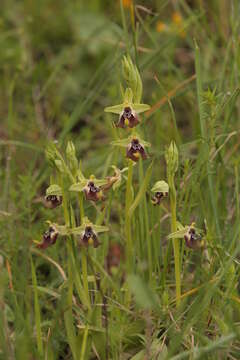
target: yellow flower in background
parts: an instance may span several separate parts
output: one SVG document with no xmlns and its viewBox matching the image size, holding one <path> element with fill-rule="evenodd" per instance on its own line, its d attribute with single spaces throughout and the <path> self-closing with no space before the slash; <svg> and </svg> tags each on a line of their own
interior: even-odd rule
<svg viewBox="0 0 240 360">
<path fill-rule="evenodd" d="M 130 8 L 133 2 L 132 0 L 122 0 L 123 6 L 123 7 L 128 8 Z"/>
<path fill-rule="evenodd" d="M 168 26 L 164 23 L 160 21 L 158 21 L 156 25 L 156 28 L 157 32 L 161 32 L 166 31 L 167 27 Z"/>
<path fill-rule="evenodd" d="M 186 36 L 186 33 L 183 27 L 183 19 L 180 13 L 176 12 L 175 11 L 172 15 L 172 21 L 175 25 L 177 29 L 178 34 L 183 38 Z"/>
<path fill-rule="evenodd" d="M 186 35 L 186 33 L 184 29 L 184 22 L 182 17 L 180 13 L 176 12 L 174 12 L 171 17 L 171 21 L 166 23 L 159 21 L 156 24 L 156 31 L 160 33 L 164 32 L 168 32 L 170 33 L 179 35 L 181 37 L 185 37 Z"/>
<path fill-rule="evenodd" d="M 182 18 L 181 14 L 177 12 L 174 12 L 172 15 L 172 21 L 177 25 L 181 25 L 183 21 Z"/>
</svg>

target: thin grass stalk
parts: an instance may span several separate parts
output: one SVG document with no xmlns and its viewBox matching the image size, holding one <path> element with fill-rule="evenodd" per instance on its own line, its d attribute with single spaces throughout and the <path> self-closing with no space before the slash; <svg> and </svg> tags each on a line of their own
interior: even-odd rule
<svg viewBox="0 0 240 360">
<path fill-rule="evenodd" d="M 84 291 L 87 299 L 88 303 L 91 304 L 89 293 L 88 280 L 87 261 L 87 253 L 86 255 L 87 250 L 82 247 L 81 250 L 80 255 L 81 259 L 82 271 L 82 275 Z M 81 222 L 84 217 L 83 198 L 82 194 L 80 192 L 78 195 L 79 208 L 80 214 L 80 216 Z"/>
<path fill-rule="evenodd" d="M 174 256 L 175 274 L 176 294 L 176 302 L 177 308 L 180 304 L 181 300 L 181 280 L 180 259 L 180 246 L 179 239 L 174 238 L 173 241 Z M 171 217 L 171 231 L 172 233 L 177 231 L 176 209 L 176 191 L 174 182 L 173 178 L 170 184 L 169 183 L 170 189 L 170 197 Z"/>
<path fill-rule="evenodd" d="M 120 5 L 122 21 L 123 29 L 124 29 L 125 41 L 126 45 L 127 53 L 130 54 L 130 43 L 129 38 L 127 25 L 126 20 L 124 9 L 123 2 L 124 1 L 120 0 Z"/>
<path fill-rule="evenodd" d="M 132 189 L 133 168 L 133 162 L 129 159 L 128 166 L 128 171 L 127 186 L 126 190 L 125 207 L 125 226 L 126 246 L 126 251 L 127 263 L 128 271 L 129 275 L 132 272 L 133 268 L 133 248 L 131 232 L 131 217 L 129 214 L 129 209 L 131 205 L 132 197 L 131 193 Z"/>
<path fill-rule="evenodd" d="M 72 311 L 73 284 L 73 278 L 72 263 L 71 258 L 74 257 L 72 246 L 72 241 L 71 237 L 67 237 L 67 242 L 68 262 L 67 260 L 68 268 L 68 280 L 67 303 L 67 309 L 64 314 L 65 325 L 67 334 L 68 341 L 72 352 L 73 358 L 75 360 L 77 359 L 76 344 L 76 337 L 75 333 L 73 316 Z M 70 216 L 68 206 L 68 202 L 66 194 L 64 190 L 64 180 L 61 176 L 61 180 L 63 192 L 63 203 L 64 217 L 66 226 L 70 226 Z"/>
<path fill-rule="evenodd" d="M 152 252 L 152 247 L 150 234 L 149 223 L 149 218 L 146 200 L 146 196 L 145 193 L 143 197 L 144 217 L 145 229 L 145 233 L 147 244 L 148 265 L 149 275 L 149 281 L 152 282 L 153 265 Z M 143 165 L 142 160 L 140 157 L 139 164 L 139 172 L 140 184 L 142 184 L 144 180 L 143 169 Z"/>
<path fill-rule="evenodd" d="M 88 325 L 87 325 L 84 332 L 83 340 L 82 344 L 81 353 L 80 360 L 84 360 L 85 358 L 85 354 L 87 345 L 88 333 Z"/>
<path fill-rule="evenodd" d="M 43 345 L 42 341 L 41 322 L 41 316 L 39 303 L 38 296 L 37 283 L 37 279 L 34 264 L 31 256 L 30 255 L 32 274 L 32 280 L 34 292 L 34 302 L 35 320 L 36 326 L 37 346 L 40 356 L 43 356 Z"/>
</svg>

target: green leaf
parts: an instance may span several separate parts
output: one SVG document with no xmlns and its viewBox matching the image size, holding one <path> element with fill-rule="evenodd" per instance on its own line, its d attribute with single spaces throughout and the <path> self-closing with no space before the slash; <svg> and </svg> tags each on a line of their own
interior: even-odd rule
<svg viewBox="0 0 240 360">
<path fill-rule="evenodd" d="M 56 184 L 53 184 L 49 186 L 46 190 L 46 194 L 47 196 L 49 195 L 53 195 L 62 196 L 62 190 L 60 186 Z"/>
<path fill-rule="evenodd" d="M 129 216 L 131 217 L 133 214 L 135 210 L 139 204 L 143 197 L 146 192 L 147 188 L 151 178 L 152 171 L 153 165 L 153 161 L 149 166 L 147 170 L 146 175 L 143 182 L 135 199 L 133 203 L 129 209 Z"/>
<path fill-rule="evenodd" d="M 124 104 L 121 104 L 113 106 L 109 107 L 107 107 L 103 110 L 106 112 L 114 113 L 117 114 L 121 114 L 123 110 L 125 105 Z"/>
<path fill-rule="evenodd" d="M 136 302 L 141 308 L 148 309 L 152 309 L 157 307 L 158 306 L 158 302 L 156 297 L 152 290 L 149 287 L 138 275 L 129 275 L 127 278 L 128 285 L 130 290 L 133 294 L 135 297 Z"/>
</svg>

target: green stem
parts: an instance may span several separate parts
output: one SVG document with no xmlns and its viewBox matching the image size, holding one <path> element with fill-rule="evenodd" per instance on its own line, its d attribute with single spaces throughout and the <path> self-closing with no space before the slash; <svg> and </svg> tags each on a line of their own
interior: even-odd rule
<svg viewBox="0 0 240 360">
<path fill-rule="evenodd" d="M 87 256 L 86 252 L 87 250 L 82 247 L 81 249 L 80 256 L 81 256 L 82 272 L 83 284 L 84 290 L 88 303 L 91 304 L 90 300 L 88 283 L 88 279 L 87 262 Z M 83 198 L 82 194 L 80 193 L 78 193 L 78 200 L 79 204 L 80 216 L 81 221 L 82 221 L 84 217 Z"/>
<path fill-rule="evenodd" d="M 176 295 L 176 300 L 177 308 L 180 304 L 181 298 L 181 282 L 180 261 L 180 246 L 179 239 L 173 239 L 174 258 L 175 270 Z M 172 178 L 172 180 L 169 185 L 170 185 L 170 196 L 171 216 L 171 232 L 175 232 L 177 231 L 176 210 L 176 192 L 174 182 L 174 178 Z"/>
<path fill-rule="evenodd" d="M 127 263 L 128 269 L 130 274 L 132 272 L 133 256 L 133 249 L 131 233 L 131 218 L 129 215 L 129 209 L 131 205 L 132 198 L 131 191 L 132 186 L 133 168 L 133 164 L 131 160 L 129 160 L 128 173 L 125 204 L 125 233 L 126 237 Z"/>
<path fill-rule="evenodd" d="M 146 200 L 146 196 L 144 193 L 143 200 L 144 211 L 145 229 L 145 234 L 147 242 L 148 263 L 149 275 L 149 280 L 151 283 L 152 279 L 153 268 L 152 251 L 152 247 L 150 235 L 149 231 L 149 218 L 147 205 Z M 142 159 L 140 159 L 139 162 L 139 167 L 140 183 L 142 184 L 144 180 L 143 169 Z"/>
<path fill-rule="evenodd" d="M 122 23 L 125 35 L 125 39 L 127 52 L 129 55 L 130 53 L 129 36 L 128 31 L 126 20 L 123 4 L 123 1 L 121 0 L 120 1 L 121 15 L 122 19 Z"/>
</svg>

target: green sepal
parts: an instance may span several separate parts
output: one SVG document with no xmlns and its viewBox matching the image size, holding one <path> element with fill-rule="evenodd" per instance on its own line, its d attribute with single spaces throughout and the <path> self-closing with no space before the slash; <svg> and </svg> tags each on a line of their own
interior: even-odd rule
<svg viewBox="0 0 240 360">
<path fill-rule="evenodd" d="M 88 180 L 83 180 L 85 181 L 81 181 L 71 185 L 69 189 L 71 191 L 82 192 L 87 184 L 88 182 Z"/>
<path fill-rule="evenodd" d="M 49 186 L 46 190 L 46 196 L 51 195 L 62 196 L 62 190 L 60 186 L 56 184 L 53 184 Z"/>
<path fill-rule="evenodd" d="M 118 105 L 107 107 L 103 110 L 106 112 L 108 112 L 117 114 L 121 114 L 124 108 L 124 104 L 120 104 Z"/>
<path fill-rule="evenodd" d="M 151 191 L 155 193 L 156 192 L 162 192 L 164 193 L 169 192 L 169 186 L 166 181 L 161 180 L 157 182 L 156 182 L 152 188 Z"/>
</svg>

